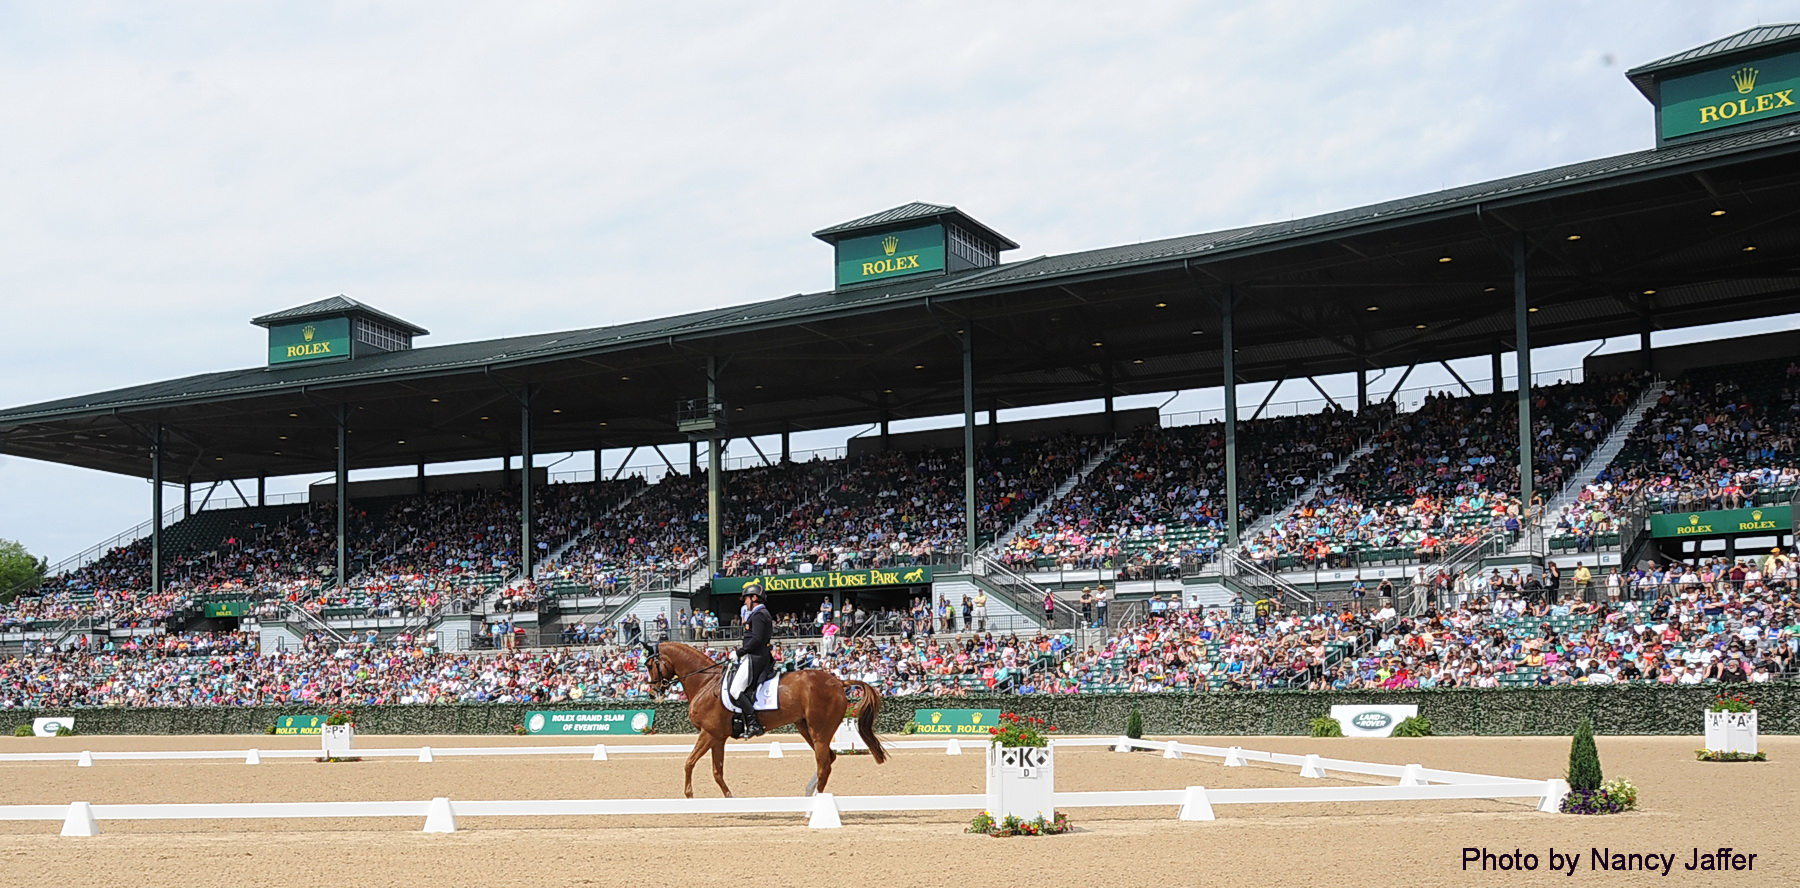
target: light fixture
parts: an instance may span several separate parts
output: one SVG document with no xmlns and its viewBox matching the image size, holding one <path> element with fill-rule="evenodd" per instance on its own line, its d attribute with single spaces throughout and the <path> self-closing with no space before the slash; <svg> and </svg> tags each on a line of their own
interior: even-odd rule
<svg viewBox="0 0 1800 888">
<path fill-rule="evenodd" d="M 761 390 L 765 387 L 761 384 L 758 384 L 754 386 L 755 391 L 756 390 Z"/>
<path fill-rule="evenodd" d="M 1530 307 L 1527 309 L 1528 313 L 1536 313 L 1540 310 L 1536 307 Z"/>
<path fill-rule="evenodd" d="M 279 436 L 279 440 L 287 440 L 289 436 L 283 435 Z"/>
<path fill-rule="evenodd" d="M 628 376 L 621 376 L 620 379 L 622 381 L 630 381 L 632 377 Z"/>
<path fill-rule="evenodd" d="M 599 426 L 604 427 L 605 427 L 609 424 L 605 421 L 599 422 Z"/>
<path fill-rule="evenodd" d="M 407 441 L 403 440 L 400 440 L 396 442 L 399 445 L 405 445 Z"/>
<path fill-rule="evenodd" d="M 744 408 L 740 406 L 735 408 L 735 412 L 743 412 Z"/>
<path fill-rule="evenodd" d="M 1101 341 L 1095 341 L 1091 343 L 1092 347 L 1102 347 L 1104 343 Z"/>
<path fill-rule="evenodd" d="M 1204 333 L 1203 329 L 1197 327 L 1190 330 L 1190 335 L 1201 335 Z"/>
<path fill-rule="evenodd" d="M 1418 330 L 1422 330 L 1427 329 L 1427 325 L 1422 323 L 1415 325 L 1414 329 Z"/>
<path fill-rule="evenodd" d="M 433 398 L 429 400 L 432 403 L 441 403 L 440 399 L 436 398 Z"/>
<path fill-rule="evenodd" d="M 1135 365 L 1140 365 L 1144 363 L 1144 359 L 1135 359 L 1131 362 Z"/>
<path fill-rule="evenodd" d="M 554 414 L 561 414 L 563 411 L 560 409 L 553 409 L 552 412 Z"/>
<path fill-rule="evenodd" d="M 1440 264 L 1444 263 L 1448 263 L 1452 261 L 1452 257 L 1448 256 L 1442 256 L 1437 260 Z"/>
<path fill-rule="evenodd" d="M 1379 310 L 1379 305 L 1368 305 L 1365 310 L 1369 312 L 1374 312 Z"/>
<path fill-rule="evenodd" d="M 1566 239 L 1568 241 L 1573 242 L 1581 240 L 1582 235 L 1578 234 L 1569 234 Z"/>
<path fill-rule="evenodd" d="M 1651 295 L 1655 295 L 1657 291 L 1654 289 L 1647 289 L 1643 291 L 1642 290 L 1642 294 L 1647 296 Z"/>
<path fill-rule="evenodd" d="M 282 455 L 282 451 L 278 450 L 272 452 L 275 455 Z"/>
<path fill-rule="evenodd" d="M 220 456 L 219 457 L 215 457 L 215 461 L 223 461 L 224 457 Z"/>
<path fill-rule="evenodd" d="M 1757 250 L 1756 245 L 1746 243 L 1742 248 L 1742 252 L 1753 252 Z"/>
<path fill-rule="evenodd" d="M 480 420 L 485 421 L 489 420 L 489 416 L 482 416 L 481 415 Z"/>
<path fill-rule="evenodd" d="M 1713 217 L 1719 217 L 1725 215 L 1727 211 L 1721 208 L 1718 208 L 1711 211 L 1709 215 Z"/>
<path fill-rule="evenodd" d="M 290 413 L 289 416 L 291 418 L 298 418 L 300 414 L 294 413 Z"/>
<path fill-rule="evenodd" d="M 1154 304 L 1155 308 L 1159 309 L 1163 309 L 1168 307 L 1168 303 L 1164 302 L 1158 302 Z"/>
<path fill-rule="evenodd" d="M 916 364 L 913 369 L 917 370 L 921 370 L 925 369 L 924 364 Z"/>
<path fill-rule="evenodd" d="M 890 388 L 882 390 L 884 394 L 891 394 L 895 391 Z"/>
<path fill-rule="evenodd" d="M 1491 293 L 1496 292 L 1497 288 L 1492 286 L 1484 288 L 1483 293 Z"/>
</svg>

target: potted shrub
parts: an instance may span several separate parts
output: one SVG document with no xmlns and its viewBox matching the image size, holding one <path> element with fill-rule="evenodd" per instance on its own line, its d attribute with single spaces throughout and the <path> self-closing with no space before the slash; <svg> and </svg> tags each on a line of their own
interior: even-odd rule
<svg viewBox="0 0 1800 888">
<path fill-rule="evenodd" d="M 347 710 L 330 712 L 320 729 L 322 751 L 325 758 L 347 758 L 353 744 L 355 725 L 352 712 Z"/>
</svg>

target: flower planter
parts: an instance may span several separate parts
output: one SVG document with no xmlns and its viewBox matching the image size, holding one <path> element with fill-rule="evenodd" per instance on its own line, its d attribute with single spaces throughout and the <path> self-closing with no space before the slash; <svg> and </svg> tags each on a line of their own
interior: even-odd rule
<svg viewBox="0 0 1800 888">
<path fill-rule="evenodd" d="M 332 725 L 320 725 L 320 734 L 323 757 L 330 758 L 345 758 L 350 756 L 354 735 L 354 726 L 350 724 Z"/>
<path fill-rule="evenodd" d="M 833 750 L 840 753 L 854 752 L 863 748 L 860 741 L 855 719 L 845 718 L 839 725 L 834 734 L 832 745 Z"/>
<path fill-rule="evenodd" d="M 1746 712 L 1707 711 L 1705 715 L 1705 749 L 1712 752 L 1734 752 L 1752 754 L 1758 753 L 1758 727 L 1757 712 L 1753 710 Z"/>
<path fill-rule="evenodd" d="M 1028 821 L 1041 815 L 1047 820 L 1054 818 L 1054 752 L 1050 747 L 1004 747 L 990 744 L 986 753 L 987 809 L 997 821 L 1012 815 Z"/>
</svg>

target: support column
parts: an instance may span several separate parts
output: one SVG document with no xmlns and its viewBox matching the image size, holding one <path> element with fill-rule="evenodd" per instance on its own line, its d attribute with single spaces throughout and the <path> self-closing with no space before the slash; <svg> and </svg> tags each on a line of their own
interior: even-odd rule
<svg viewBox="0 0 1800 888">
<path fill-rule="evenodd" d="M 883 393 L 878 396 L 878 408 L 880 412 L 879 425 L 879 442 L 881 451 L 885 453 L 889 451 L 890 445 L 890 418 L 888 400 L 887 394 Z"/>
<path fill-rule="evenodd" d="M 1639 333 L 1639 347 L 1641 368 L 1648 373 L 1654 370 L 1652 343 L 1652 331 L 1647 327 Z"/>
<path fill-rule="evenodd" d="M 152 501 L 150 587 L 152 594 L 160 596 L 163 586 L 162 555 L 163 492 L 162 453 L 164 435 L 161 423 L 155 423 L 151 448 L 151 469 Z"/>
<path fill-rule="evenodd" d="M 1104 407 L 1105 427 L 1109 433 L 1116 431 L 1116 422 L 1114 404 L 1114 397 L 1113 368 L 1109 362 L 1103 365 Z"/>
<path fill-rule="evenodd" d="M 997 415 L 998 407 L 997 399 L 990 399 L 988 410 L 988 426 L 987 441 L 990 446 L 997 445 L 999 438 L 999 432 L 998 427 L 999 423 Z"/>
<path fill-rule="evenodd" d="M 1235 288 L 1228 285 L 1220 303 L 1221 311 L 1224 411 L 1225 466 L 1227 510 L 1226 523 L 1226 543 L 1228 548 L 1235 548 L 1238 542 L 1237 517 L 1239 513 L 1237 432 L 1238 419 L 1233 316 Z"/>
<path fill-rule="evenodd" d="M 1529 508 L 1533 498 L 1534 489 L 1532 449 L 1533 441 L 1531 399 L 1531 355 L 1529 334 L 1528 281 L 1526 258 L 1528 245 L 1525 233 L 1521 232 L 1515 244 L 1514 267 L 1515 339 L 1516 346 L 1518 383 L 1518 398 L 1520 500 L 1522 508 Z"/>
<path fill-rule="evenodd" d="M 266 476 L 258 476 L 257 481 L 257 506 L 260 508 L 266 506 Z"/>
<path fill-rule="evenodd" d="M 1365 366 L 1356 372 L 1356 386 L 1357 410 L 1360 413 L 1368 407 L 1368 371 Z"/>
<path fill-rule="evenodd" d="M 191 517 L 193 512 L 192 503 L 192 485 L 191 478 L 183 481 L 183 518 Z"/>
<path fill-rule="evenodd" d="M 708 556 L 709 578 L 720 575 L 723 554 L 722 497 L 723 476 L 722 447 L 723 441 L 716 430 L 708 441 Z M 717 403 L 717 378 L 718 366 L 716 358 L 709 356 L 707 364 L 707 400 L 709 412 L 712 404 Z"/>
<path fill-rule="evenodd" d="M 335 542 L 336 560 L 335 584 L 340 588 L 347 583 L 348 556 L 347 528 L 348 512 L 348 405 L 340 405 L 337 414 L 337 437 L 335 482 L 336 498 L 336 538 Z"/>
<path fill-rule="evenodd" d="M 689 453 L 690 475 L 697 475 L 699 470 L 698 444 L 698 440 L 690 440 L 689 445 Z"/>
<path fill-rule="evenodd" d="M 520 488 L 521 499 L 520 558 L 522 577 L 529 582 L 533 577 L 532 569 L 535 561 L 535 550 L 533 530 L 533 469 L 534 453 L 532 439 L 532 421 L 531 412 L 532 390 L 531 385 L 525 385 L 520 400 L 520 449 L 521 453 Z"/>
<path fill-rule="evenodd" d="M 1491 376 L 1492 380 L 1491 393 L 1498 396 L 1503 390 L 1503 380 L 1502 353 L 1496 350 L 1491 357 Z"/>
<path fill-rule="evenodd" d="M 791 462 L 791 452 L 790 429 L 784 426 L 781 436 L 781 463 L 786 464 Z"/>
<path fill-rule="evenodd" d="M 426 462 L 422 459 L 417 463 L 416 472 L 416 494 L 421 496 L 426 493 Z"/>
<path fill-rule="evenodd" d="M 977 550 L 977 510 L 975 432 L 975 407 L 972 340 L 973 336 L 973 324 L 968 322 L 962 335 L 962 353 L 964 420 L 965 498 L 965 544 L 967 553 L 972 557 Z"/>
</svg>

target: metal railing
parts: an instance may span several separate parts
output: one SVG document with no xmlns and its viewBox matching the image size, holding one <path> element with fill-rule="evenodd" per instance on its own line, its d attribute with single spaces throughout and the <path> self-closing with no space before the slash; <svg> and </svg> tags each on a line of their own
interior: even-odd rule
<svg viewBox="0 0 1800 888">
<path fill-rule="evenodd" d="M 1254 589 L 1266 590 L 1268 594 L 1262 597 L 1271 598 L 1281 603 L 1283 607 L 1309 614 L 1318 610 L 1318 600 L 1299 586 L 1266 569 L 1251 559 L 1235 552 L 1224 552 L 1220 561 L 1224 575 L 1232 577 Z"/>
<path fill-rule="evenodd" d="M 1247 421 L 1253 413 L 1261 418 L 1273 418 L 1310 415 L 1334 406 L 1332 401 L 1320 397 L 1286 401 L 1273 401 L 1262 407 L 1260 414 L 1256 414 L 1257 402 L 1248 398 L 1238 404 L 1240 421 Z M 1435 385 L 1410 387 L 1393 393 L 1392 400 L 1400 412 L 1409 412 L 1420 409 L 1426 396 L 1434 394 L 1449 394 L 1453 396 L 1467 396 L 1458 385 Z M 1163 428 L 1222 423 L 1225 417 L 1223 408 L 1166 413 L 1162 415 Z M 1580 383 L 1583 379 L 1583 368 L 1576 367 L 1532 373 L 1533 387 L 1569 382 Z M 1370 392 L 1371 406 L 1389 401 L 1389 395 Z M 1337 404 L 1347 407 L 1354 407 L 1354 396 L 1338 398 Z M 1476 395 L 1489 395 L 1491 391 L 1481 390 Z"/>
</svg>

